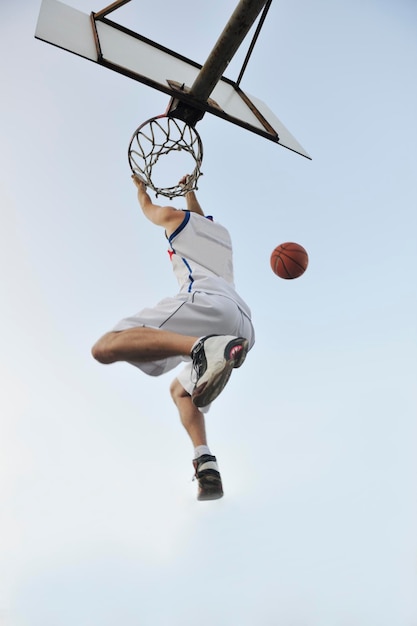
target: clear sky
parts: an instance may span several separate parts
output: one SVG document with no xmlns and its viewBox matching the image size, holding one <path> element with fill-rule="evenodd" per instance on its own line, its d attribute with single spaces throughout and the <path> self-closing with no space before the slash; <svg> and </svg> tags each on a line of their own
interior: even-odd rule
<svg viewBox="0 0 417 626">
<path fill-rule="evenodd" d="M 127 147 L 133 130 L 146 119 L 166 110 L 168 96 L 34 39 L 40 0 L 3 0 L 0 5 L 1 92 L 0 247 L 1 296 L 0 407 L 0 625 L 5 626 L 382 626 L 417 626 L 416 455 L 416 287 L 417 3 L 413 0 L 274 0 L 242 82 L 242 88 L 264 101 L 312 156 L 311 161 L 207 114 L 197 127 L 205 147 L 199 198 L 205 210 L 230 229 L 235 244 L 236 285 L 251 307 L 257 332 L 257 344 L 208 414 L 208 435 L 222 472 L 226 497 L 217 502 L 198 503 L 192 476 L 192 449 L 167 392 L 172 375 L 152 380 L 126 364 L 103 367 L 90 358 L 90 345 L 121 318 L 176 292 L 162 232 L 141 215 L 127 164 Z M 203 64 L 235 6 L 235 0 L 213 0 L 206 3 L 133 0 L 112 17 Z M 296 281 L 279 280 L 268 267 L 271 250 L 283 241 L 298 241 L 311 255 L 307 273 Z M 106 6 L 86 0 L 67 1 L 87 14 Z M 245 44 L 225 73 L 236 80 Z"/>
</svg>

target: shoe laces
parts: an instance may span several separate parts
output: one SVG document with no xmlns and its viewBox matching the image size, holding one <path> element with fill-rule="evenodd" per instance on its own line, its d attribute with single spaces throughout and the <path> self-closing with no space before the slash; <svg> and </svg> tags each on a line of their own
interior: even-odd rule
<svg viewBox="0 0 417 626">
<path fill-rule="evenodd" d="M 204 345 L 201 340 L 194 349 L 192 357 L 193 359 L 193 363 L 192 382 L 196 383 L 203 373 L 206 365 L 206 360 L 205 356 Z"/>
</svg>

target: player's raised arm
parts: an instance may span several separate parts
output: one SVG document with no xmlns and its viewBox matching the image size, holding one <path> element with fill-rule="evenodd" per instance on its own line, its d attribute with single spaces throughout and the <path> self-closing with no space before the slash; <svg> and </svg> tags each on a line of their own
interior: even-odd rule
<svg viewBox="0 0 417 626">
<path fill-rule="evenodd" d="M 194 191 L 189 191 L 186 195 L 187 210 L 204 216 L 204 213 Z M 179 185 L 182 185 L 186 183 L 188 175 L 186 175 L 179 181 Z"/>
<path fill-rule="evenodd" d="M 154 204 L 146 190 L 146 184 L 137 176 L 132 174 L 132 179 L 138 191 L 138 200 L 144 214 L 152 223 L 164 227 L 168 235 L 174 231 L 182 222 L 184 218 L 184 213 L 171 206 L 162 206 Z"/>
</svg>

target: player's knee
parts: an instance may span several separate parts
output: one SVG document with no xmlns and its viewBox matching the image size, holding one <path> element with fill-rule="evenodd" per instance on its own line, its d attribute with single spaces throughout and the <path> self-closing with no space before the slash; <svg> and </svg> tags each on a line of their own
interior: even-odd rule
<svg viewBox="0 0 417 626">
<path fill-rule="evenodd" d="M 103 364 L 109 364 L 115 362 L 114 356 L 111 349 L 111 343 L 109 335 L 105 335 L 94 344 L 91 350 L 91 353 L 94 359 Z"/>
<path fill-rule="evenodd" d="M 178 392 L 177 388 L 178 386 L 178 380 L 176 379 L 174 379 L 170 385 L 170 389 L 169 387 L 171 397 L 175 404 L 177 404 Z"/>
<path fill-rule="evenodd" d="M 178 403 L 181 399 L 185 397 L 189 397 L 189 395 L 181 384 L 177 378 L 175 378 L 172 382 L 170 386 L 170 392 L 172 399 L 177 406 L 179 404 Z"/>
</svg>

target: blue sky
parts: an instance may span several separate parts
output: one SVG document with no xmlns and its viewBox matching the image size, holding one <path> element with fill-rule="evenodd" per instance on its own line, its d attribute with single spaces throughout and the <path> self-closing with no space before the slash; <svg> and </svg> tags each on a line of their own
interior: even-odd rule
<svg viewBox="0 0 417 626">
<path fill-rule="evenodd" d="M 168 395 L 170 376 L 151 380 L 127 365 L 101 366 L 90 358 L 90 345 L 119 319 L 176 291 L 163 234 L 140 214 L 127 163 L 127 147 L 132 133 L 142 121 L 166 110 L 167 96 L 34 39 L 40 2 L 23 0 L 1 3 L 2 118 L 0 255 L 2 336 L 0 414 L 2 435 L 0 441 L 0 623 L 4 626 L 190 626 L 194 624 L 289 626 L 416 626 L 416 278 L 416 215 L 417 5 L 410 0 L 274 1 L 242 82 L 242 88 L 264 101 L 312 156 L 312 162 L 207 114 L 197 127 L 205 147 L 199 198 L 205 210 L 230 229 L 234 243 L 237 286 L 252 308 L 257 334 L 256 346 L 208 414 L 208 435 L 222 472 L 226 497 L 218 502 L 198 503 L 192 481 L 192 450 Z M 202 4 L 197 15 L 194 2 L 133 1 L 113 16 L 143 34 L 203 64 L 236 4 L 230 0 Z M 271 272 L 268 258 L 275 245 L 288 240 L 302 243 L 311 255 L 308 271 L 297 281 L 282 281 Z M 244 53 L 242 47 L 225 74 L 236 79 Z M 104 8 L 84 0 L 67 2 L 86 13 Z"/>
</svg>

